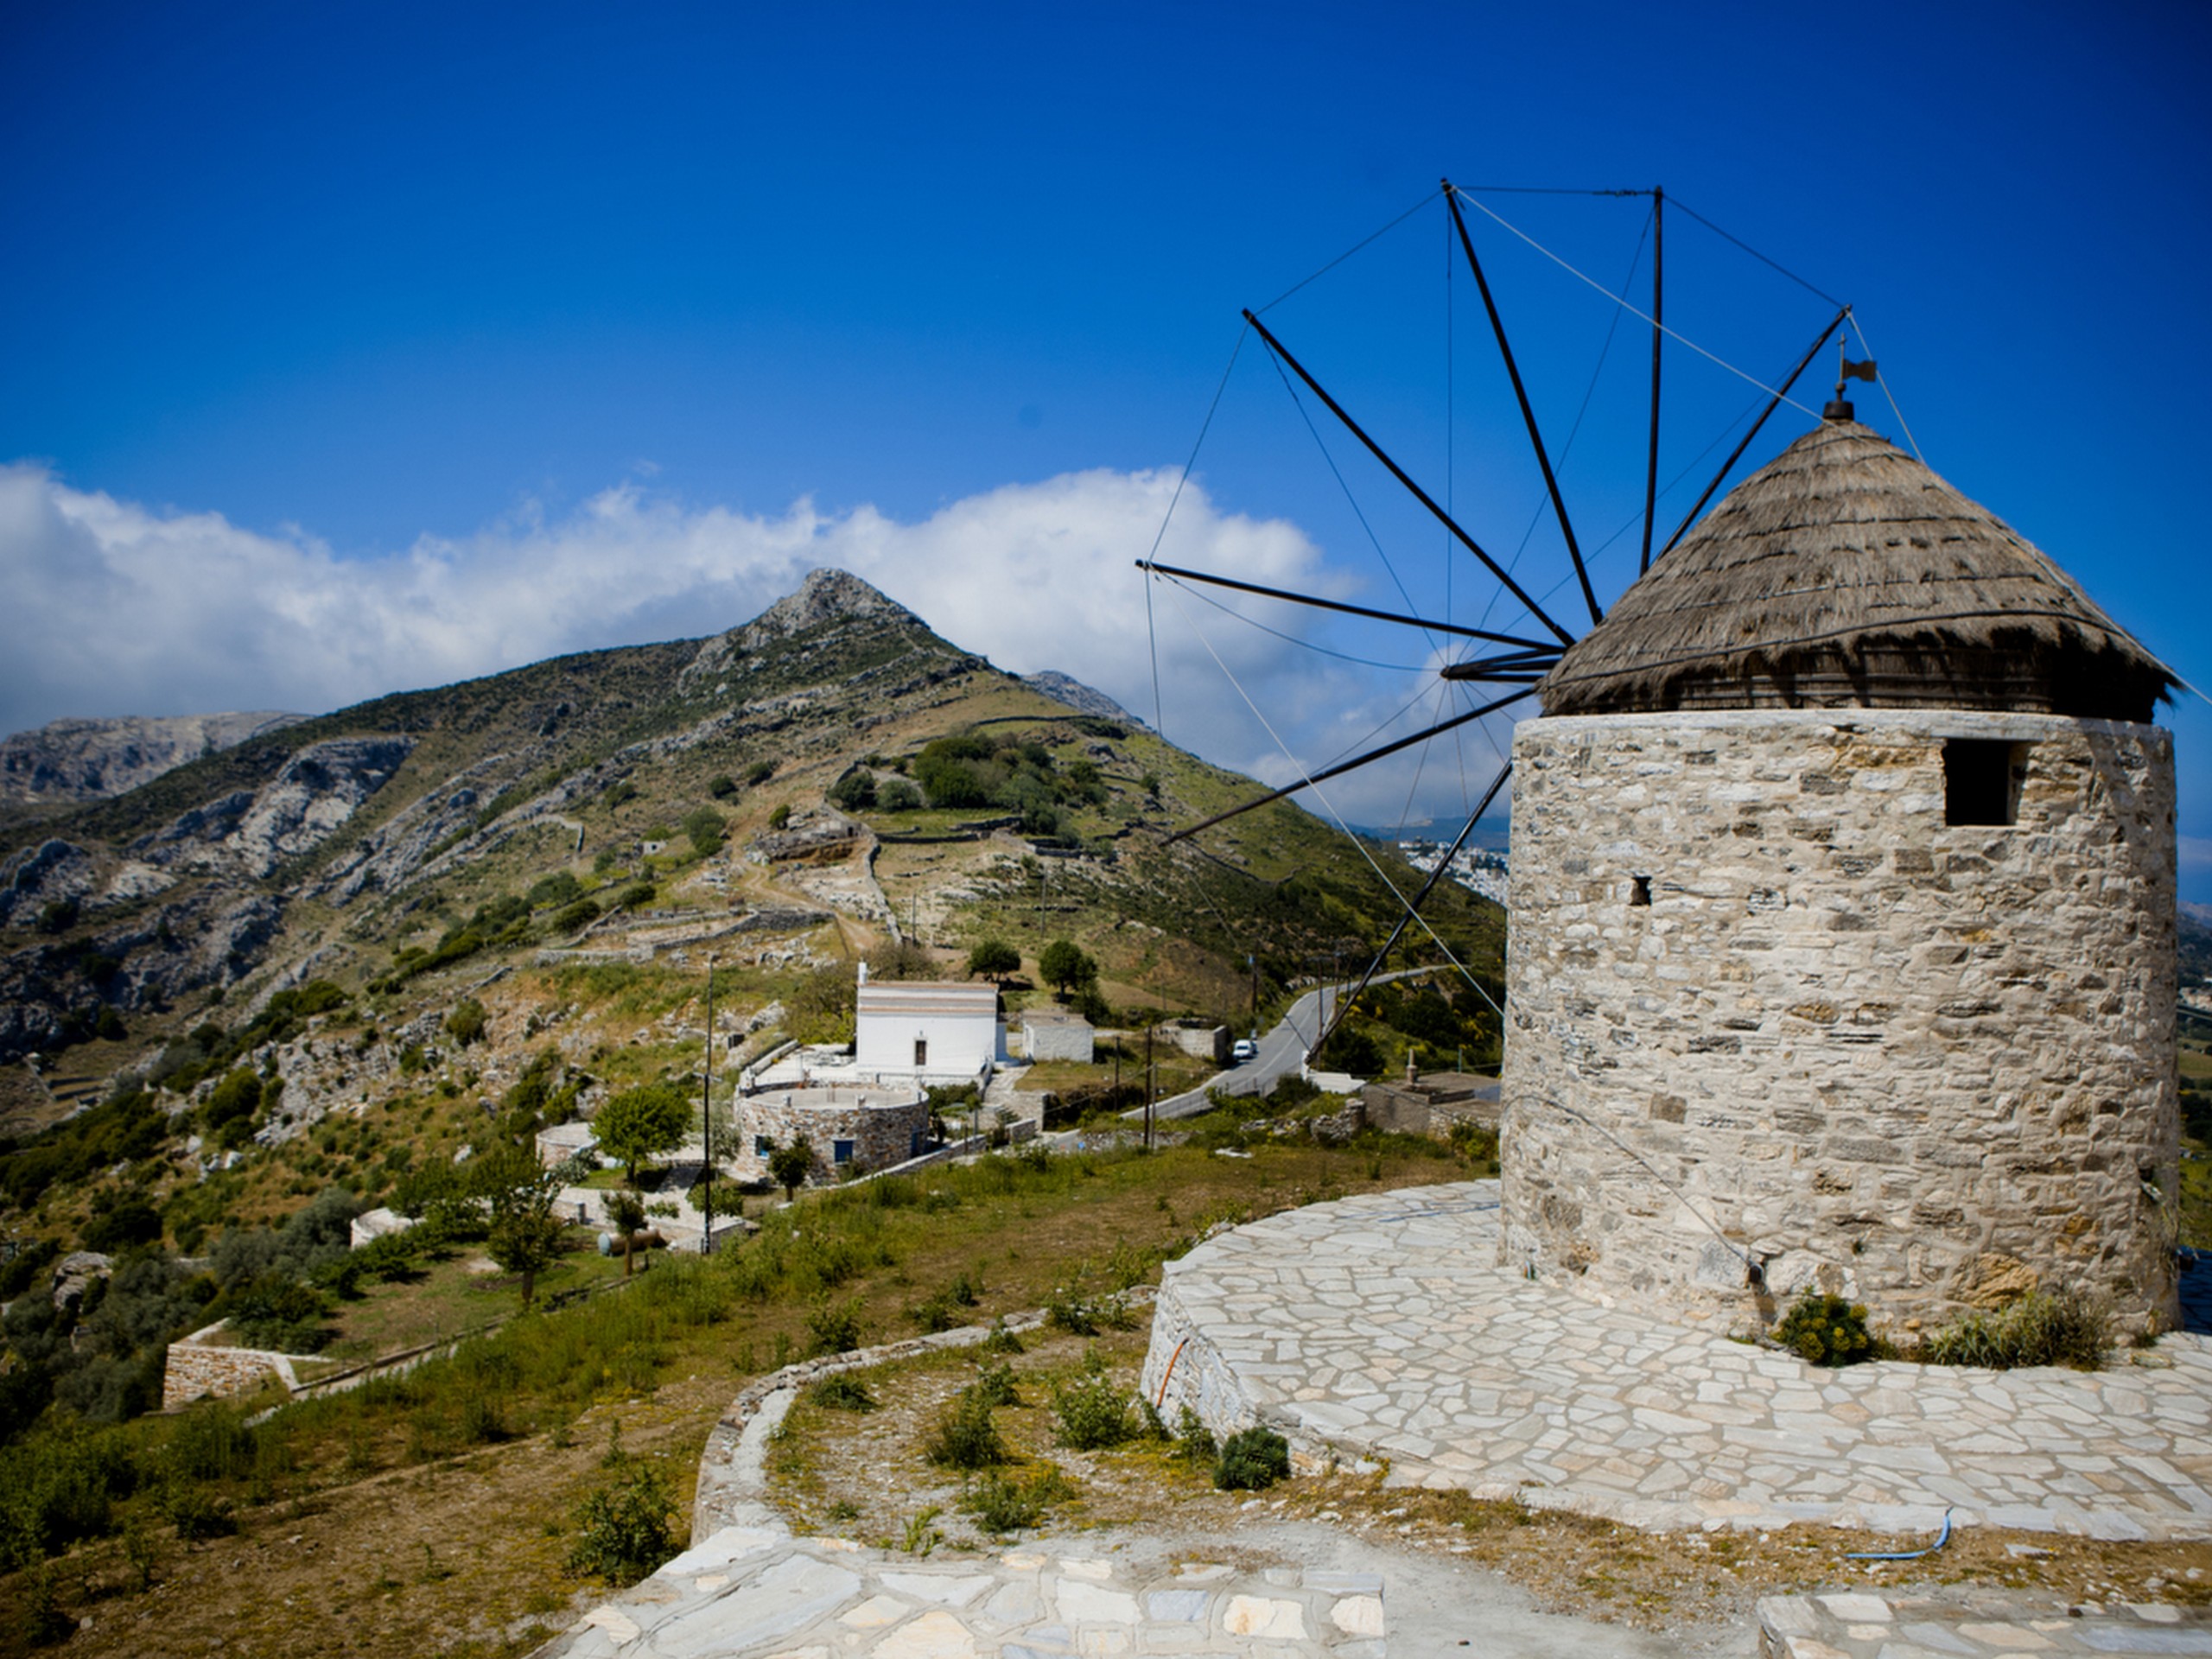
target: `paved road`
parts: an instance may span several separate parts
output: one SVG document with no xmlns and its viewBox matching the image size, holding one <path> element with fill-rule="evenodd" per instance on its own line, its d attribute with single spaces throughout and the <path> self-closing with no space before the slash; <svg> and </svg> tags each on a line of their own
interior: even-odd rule
<svg viewBox="0 0 2212 1659">
<path fill-rule="evenodd" d="M 1258 1055 L 1254 1060 L 1215 1075 L 1190 1091 L 1159 1103 L 1154 1110 L 1160 1119 L 1198 1116 L 1210 1109 L 1209 1090 L 1234 1095 L 1263 1095 L 1283 1077 L 1299 1071 L 1344 987 L 1325 985 L 1300 995 L 1281 1022 L 1258 1039 Z M 1376 976 L 1370 983 L 1378 984 L 1438 972 L 1433 966 Z M 1144 1114 L 1141 1107 L 1124 1116 L 1140 1121 Z"/>
<path fill-rule="evenodd" d="M 1327 1017 L 1339 987 L 1323 987 L 1303 994 L 1294 1004 L 1283 1020 L 1258 1038 L 1256 1058 L 1213 1076 L 1192 1090 L 1156 1103 L 1155 1117 L 1167 1119 L 1193 1116 L 1210 1109 L 1209 1090 L 1235 1095 L 1265 1095 L 1284 1077 L 1298 1072 Z M 1142 1109 L 1129 1115 L 1141 1120 Z"/>
</svg>

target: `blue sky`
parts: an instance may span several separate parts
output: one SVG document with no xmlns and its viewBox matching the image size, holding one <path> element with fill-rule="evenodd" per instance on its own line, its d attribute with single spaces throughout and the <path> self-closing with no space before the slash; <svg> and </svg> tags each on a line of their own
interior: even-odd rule
<svg viewBox="0 0 2212 1659">
<path fill-rule="evenodd" d="M 0 274 L 0 571 L 19 620 L 0 677 L 0 728 L 75 715 L 323 705 L 589 645 L 716 631 L 757 612 L 810 563 L 846 563 L 1006 667 L 1065 667 L 1151 715 L 1153 640 L 1135 572 L 1239 333 L 1238 319 L 1435 190 L 1435 183 L 1665 187 L 1826 293 L 1851 299 L 1929 463 L 2061 560 L 2106 607 L 2185 676 L 2210 683 L 2196 503 L 2212 349 L 2187 300 L 2206 268 L 2208 13 L 2182 5 L 1923 7 L 1902 14 L 1713 6 L 688 8 L 73 4 L 0 13 L 0 208 L 13 234 Z M 1267 317 L 1491 545 L 1518 546 L 1541 498 L 1464 271 L 1446 288 L 1445 223 L 1434 202 Z M 1185 562 L 1394 605 L 1395 587 L 1471 620 L 1487 594 L 1333 432 L 1329 448 L 1398 574 L 1384 569 L 1263 357 L 1241 357 L 1167 546 Z M 1383 730 L 1423 683 L 1312 652 L 1155 594 L 1168 732 L 1224 762 L 1279 779 Z M 1826 324 L 1827 304 L 1677 215 L 1668 221 L 1669 320 L 1722 358 L 1770 379 Z M 1614 315 L 1602 301 L 1487 219 L 1476 228 L 1554 442 L 1573 424 Z M 1613 340 L 1566 473 L 1586 542 L 1611 532 L 1640 493 L 1643 334 L 1632 319 Z M 1612 286 L 1631 270 L 1643 203 L 1485 195 L 1533 237 Z M 1749 388 L 1670 346 L 1666 466 L 1687 507 Z M 2212 900 L 2212 720 L 2191 696 L 2177 706 L 2186 897 Z M 1452 809 L 1491 751 L 1465 745 L 1338 792 L 1354 818 Z M 1274 625 L 1349 657 L 1417 664 L 1419 643 L 1287 615 Z M 1549 583 L 1565 567 L 1541 522 L 1521 556 Z M 1807 423 L 1783 410 L 1747 459 L 1764 460 Z M 1903 438 L 1878 392 L 1854 387 L 1862 419 Z M 1621 543 L 1599 566 L 1604 597 L 1627 579 Z M 1824 360 L 1797 395 L 1817 408 L 1833 374 Z"/>
</svg>

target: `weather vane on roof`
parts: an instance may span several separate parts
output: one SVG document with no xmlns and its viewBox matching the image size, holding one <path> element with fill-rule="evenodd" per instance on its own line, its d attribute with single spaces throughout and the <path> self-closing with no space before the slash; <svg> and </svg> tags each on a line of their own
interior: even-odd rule
<svg viewBox="0 0 2212 1659">
<path fill-rule="evenodd" d="M 1839 376 L 1834 397 L 1823 410 L 1823 419 L 1831 422 L 1847 422 L 1855 419 L 1854 407 L 1844 396 L 1846 382 L 1853 378 L 1873 384 L 1878 378 L 1878 365 L 1872 358 L 1862 362 L 1852 362 L 1847 354 L 1847 339 L 1839 340 Z"/>
</svg>

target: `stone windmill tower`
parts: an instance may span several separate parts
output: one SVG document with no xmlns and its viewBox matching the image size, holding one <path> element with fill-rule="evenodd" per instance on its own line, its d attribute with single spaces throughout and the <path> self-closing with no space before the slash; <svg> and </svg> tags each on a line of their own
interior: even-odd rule
<svg viewBox="0 0 2212 1659">
<path fill-rule="evenodd" d="M 2170 734 L 2149 722 L 2172 677 L 2040 551 L 1834 404 L 1826 421 L 1734 491 L 1567 652 L 1542 684 L 1542 714 L 1515 735 L 1502 1253 L 1505 1264 L 1688 1317 L 1744 1325 L 1812 1284 L 1863 1300 L 1889 1329 L 1941 1320 L 2040 1284 L 2099 1294 L 2138 1327 L 2176 1316 L 2173 1217 L 2177 1179 L 2174 789 Z"/>
</svg>

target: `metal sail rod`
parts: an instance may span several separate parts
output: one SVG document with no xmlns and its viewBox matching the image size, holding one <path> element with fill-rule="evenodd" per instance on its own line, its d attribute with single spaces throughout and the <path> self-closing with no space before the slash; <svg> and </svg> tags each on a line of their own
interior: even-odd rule
<svg viewBox="0 0 2212 1659">
<path fill-rule="evenodd" d="M 1558 648 L 1551 643 L 1503 633 L 1433 621 L 1412 616 L 1352 605 L 1141 559 L 1134 562 L 1140 569 L 1226 588 L 1310 607 L 1422 628 L 1427 630 L 1555 655 Z"/>
<path fill-rule="evenodd" d="M 1795 366 L 1742 440 L 1723 464 L 1708 486 L 1663 546 L 1658 556 L 1663 557 L 1675 544 L 1698 517 L 1767 420 L 1783 400 L 1800 375 L 1850 315 L 1852 308 L 1847 303 Z"/>
<path fill-rule="evenodd" d="M 1249 308 L 1243 312 L 1245 320 L 1279 359 L 1298 375 L 1364 447 L 1505 587 L 1532 616 L 1555 635 L 1562 645 L 1573 644 L 1573 637 L 1557 623 L 1511 577 L 1440 505 L 1416 484 L 1320 385 Z"/>
<path fill-rule="evenodd" d="M 1337 999 L 1334 1010 L 1310 1052 L 1317 1055 L 1346 1014 L 1368 987 L 1427 897 L 1450 867 L 1484 812 L 1487 810 L 1510 775 L 1511 763 L 1508 759 L 1450 848 L 1429 874 L 1419 892 L 1408 904 L 1351 995 Z"/>
<path fill-rule="evenodd" d="M 1639 572 L 1648 572 L 1650 565 L 1659 455 L 1662 357 L 1663 337 L 1663 188 L 1655 187 L 1653 193 L 1654 259 L 1649 431 L 1646 489 Z"/>
<path fill-rule="evenodd" d="M 1487 678 L 1525 676 L 1539 677 L 1560 661 L 1560 653 L 1554 649 L 1543 652 L 1515 652 L 1449 663 L 1439 670 L 1440 677 L 1448 680 L 1480 680 Z"/>
<path fill-rule="evenodd" d="M 1506 368 L 1593 625 L 1603 620 L 1550 460 L 1498 310 L 1449 180 L 1444 180 L 1441 186 L 1465 257 L 1475 278 Z"/>
<path fill-rule="evenodd" d="M 1482 658 L 1446 664 L 1439 671 L 1439 677 L 1446 681 L 1462 682 L 1534 683 L 1541 680 L 1560 660 L 1556 654 L 1546 658 L 1519 660 L 1503 658 Z"/>
<path fill-rule="evenodd" d="M 1414 734 L 1314 773 L 1166 836 L 1160 845 L 1169 845 L 1299 791 L 1325 781 L 1476 720 L 1535 694 L 1532 687 L 1503 696 Z"/>
</svg>

